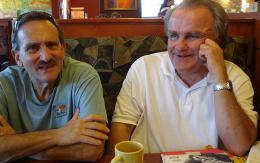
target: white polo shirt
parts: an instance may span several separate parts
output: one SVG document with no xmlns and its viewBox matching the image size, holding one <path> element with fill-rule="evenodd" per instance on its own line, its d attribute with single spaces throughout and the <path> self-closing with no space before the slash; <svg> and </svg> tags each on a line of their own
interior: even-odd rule
<svg viewBox="0 0 260 163">
<path fill-rule="evenodd" d="M 212 80 L 209 74 L 206 77 L 189 88 L 179 79 L 169 58 L 168 52 L 161 52 L 139 58 L 131 67 L 124 82 L 118 98 L 112 122 L 118 122 L 137 125 L 132 135 L 131 140 L 135 140 L 141 142 L 144 146 L 147 153 L 178 150 L 197 149 L 203 148 L 208 145 L 212 145 L 214 147 L 218 147 L 218 135 L 215 120 L 215 113 Z M 253 89 L 249 77 L 237 66 L 230 62 L 226 61 L 226 66 L 229 77 L 233 84 L 234 91 L 239 103 L 256 126 L 257 124 L 257 114 L 253 109 L 252 101 L 253 97 Z"/>
</svg>

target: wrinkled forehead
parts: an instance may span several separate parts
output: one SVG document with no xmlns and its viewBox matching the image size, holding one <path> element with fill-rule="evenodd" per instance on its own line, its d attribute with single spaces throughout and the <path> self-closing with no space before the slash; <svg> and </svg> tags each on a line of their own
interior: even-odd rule
<svg viewBox="0 0 260 163">
<path fill-rule="evenodd" d="M 21 31 L 33 32 L 38 31 L 46 31 L 47 33 L 50 32 L 54 32 L 58 33 L 58 30 L 56 28 L 50 21 L 46 20 L 32 20 L 27 22 L 22 25 L 21 26 L 19 29 L 18 34 Z M 43 32 L 42 34 L 44 34 Z"/>
<path fill-rule="evenodd" d="M 21 44 L 25 43 L 34 42 L 38 42 L 53 41 L 57 41 L 59 40 L 59 36 L 58 31 L 54 25 L 50 22 L 46 20 L 35 20 L 33 21 L 27 22 L 21 26 L 18 32 L 18 38 Z"/>
<path fill-rule="evenodd" d="M 197 6 L 199 7 L 187 8 L 178 8 L 175 10 L 173 12 L 169 20 L 168 29 L 171 30 L 177 29 L 182 30 L 191 30 L 189 29 L 195 30 L 200 29 L 204 31 L 205 30 L 213 29 L 214 23 L 214 19 L 209 9 L 203 6 Z"/>
</svg>

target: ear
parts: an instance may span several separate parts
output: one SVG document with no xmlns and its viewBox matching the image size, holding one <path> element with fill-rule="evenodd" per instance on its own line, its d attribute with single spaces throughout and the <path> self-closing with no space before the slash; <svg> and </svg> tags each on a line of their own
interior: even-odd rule
<svg viewBox="0 0 260 163">
<path fill-rule="evenodd" d="M 67 45 L 67 43 L 63 43 L 62 46 L 63 50 L 66 51 Z"/>
<path fill-rule="evenodd" d="M 19 52 L 11 50 L 13 51 L 11 53 L 16 62 L 17 65 L 21 67 L 23 67 L 23 64 L 20 58 L 20 56 Z"/>
<path fill-rule="evenodd" d="M 68 44 L 65 43 L 61 44 L 61 48 L 63 55 L 66 55 L 66 51 L 67 45 Z"/>
</svg>

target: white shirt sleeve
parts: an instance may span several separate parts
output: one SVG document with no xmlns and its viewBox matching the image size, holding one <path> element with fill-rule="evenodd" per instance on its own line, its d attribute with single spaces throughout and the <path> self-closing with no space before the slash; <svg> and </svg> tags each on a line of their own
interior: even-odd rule
<svg viewBox="0 0 260 163">
<path fill-rule="evenodd" d="M 145 80 L 145 75 L 144 66 L 142 58 L 140 58 L 132 65 L 127 74 L 126 78 L 123 83 L 123 85 L 119 94 L 117 98 L 117 102 L 116 104 L 112 122 L 118 122 L 130 124 L 135 125 L 137 124 L 143 112 L 144 104 L 144 92 L 142 80 Z"/>
<path fill-rule="evenodd" d="M 232 63 L 231 62 L 231 66 L 227 68 L 229 69 L 226 71 L 228 71 L 229 77 L 233 84 L 233 90 L 237 100 L 241 107 L 247 115 L 251 120 L 255 126 L 256 127 L 257 127 L 258 115 L 256 111 L 254 111 L 253 100 L 254 91 L 249 77 L 248 77 L 242 69 L 238 68 L 239 67 Z"/>
</svg>

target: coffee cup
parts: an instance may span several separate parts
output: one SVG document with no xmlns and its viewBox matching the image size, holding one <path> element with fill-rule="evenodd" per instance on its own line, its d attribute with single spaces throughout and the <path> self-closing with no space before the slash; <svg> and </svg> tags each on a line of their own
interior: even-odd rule
<svg viewBox="0 0 260 163">
<path fill-rule="evenodd" d="M 122 141 L 115 145 L 115 156 L 112 160 L 111 163 L 116 163 L 120 162 L 127 163 L 143 163 L 144 149 L 143 145 L 141 143 L 134 141 Z"/>
</svg>

